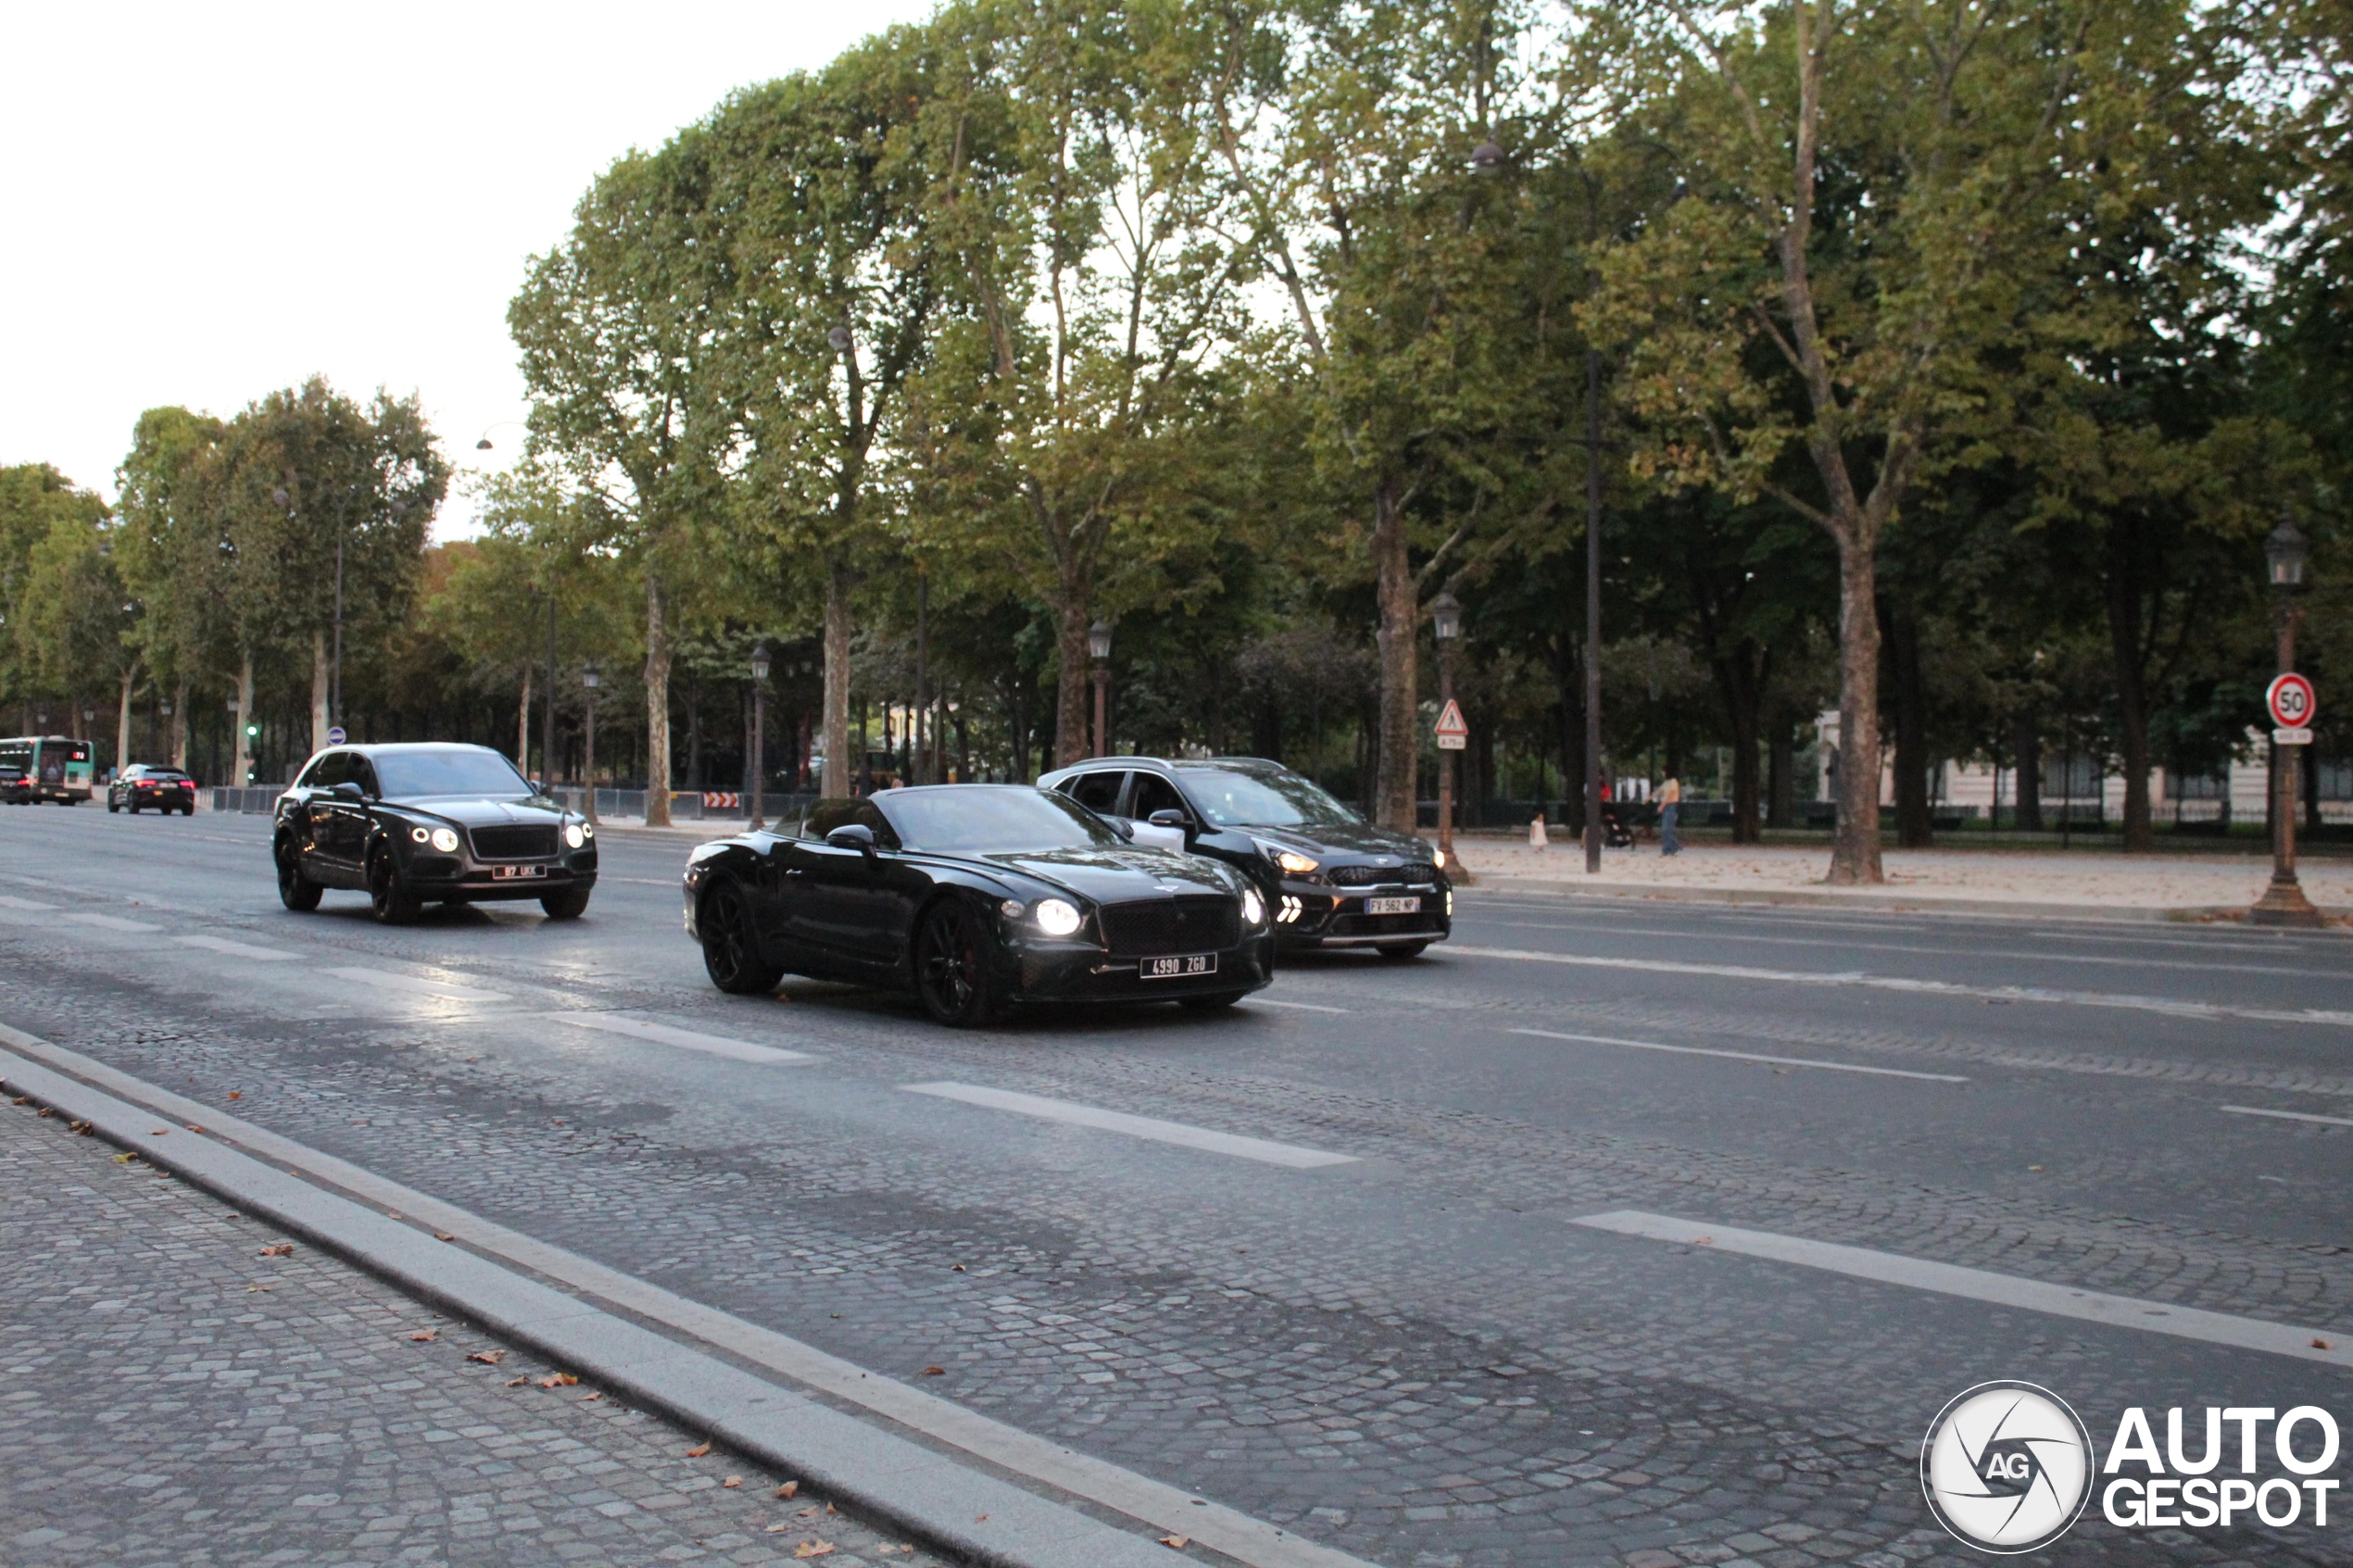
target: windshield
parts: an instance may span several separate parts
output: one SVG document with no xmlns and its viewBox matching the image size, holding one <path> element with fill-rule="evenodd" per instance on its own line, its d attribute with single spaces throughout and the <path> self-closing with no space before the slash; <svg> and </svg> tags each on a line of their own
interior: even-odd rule
<svg viewBox="0 0 2353 1568">
<path fill-rule="evenodd" d="M 1126 842 L 1092 813 L 1063 797 L 1024 786 L 975 785 L 887 792 L 875 797 L 906 847 L 945 852 L 1122 847 Z"/>
<path fill-rule="evenodd" d="M 1219 826 L 1332 826 L 1355 824 L 1361 819 L 1309 780 L 1285 771 L 1263 773 L 1216 769 L 1186 769 L 1179 774 L 1187 793 L 1211 822 Z"/>
<path fill-rule="evenodd" d="M 533 795 L 533 790 L 502 755 L 485 750 L 454 749 L 408 752 L 382 752 L 372 755 L 383 798 L 395 799 L 441 796 L 473 796 L 505 797 Z"/>
</svg>

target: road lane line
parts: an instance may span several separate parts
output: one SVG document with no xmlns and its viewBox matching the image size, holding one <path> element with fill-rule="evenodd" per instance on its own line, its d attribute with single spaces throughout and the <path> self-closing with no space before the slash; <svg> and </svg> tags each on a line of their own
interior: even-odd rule
<svg viewBox="0 0 2353 1568">
<path fill-rule="evenodd" d="M 2337 1126 L 2353 1127 L 2353 1119 L 2281 1110 L 2231 1105 L 2225 1105 L 2219 1108 L 2223 1111 L 2239 1114 Z"/>
<path fill-rule="evenodd" d="M 1252 1004 L 1278 1008 L 1315 1011 L 1332 1014 L 1348 1014 L 1352 1010 L 1322 1005 L 1277 999 L 1257 995 L 1250 999 Z"/>
<path fill-rule="evenodd" d="M 1945 1083 L 1969 1083 L 1967 1076 L 1894 1069 L 1873 1066 L 1711 1048 L 1527 1028 L 1514 1028 L 1509 1033 L 1556 1040 L 1604 1045 L 1673 1053 L 1722 1058 L 1766 1064 L 1872 1074 Z"/>
<path fill-rule="evenodd" d="M 606 1013 L 587 1012 L 558 1012 L 545 1015 L 550 1020 L 586 1029 L 610 1033 L 748 1062 L 765 1064 L 791 1064 L 816 1060 L 812 1055 Z"/>
<path fill-rule="evenodd" d="M 1813 947 L 1833 946 L 1851 952 L 1880 952 L 1944 958 L 1961 957 L 1978 960 L 1994 960 L 2147 969 L 2155 960 L 2113 956 L 1928 946 L 1731 933 L 1710 932 L 1704 940 Z M 2162 967 L 2171 971 L 2190 971 L 2241 974 L 2266 974 L 2341 983 L 2353 983 L 2353 972 L 2230 963 L 2205 963 L 2190 960 L 2162 960 Z M 1534 922 L 1485 921 L 1486 925 L 1504 928 L 1589 932 L 1589 927 Z M 1646 931 L 1636 934 L 1646 938 L 1656 934 Z"/>
<path fill-rule="evenodd" d="M 1555 953 L 1450 944 L 1443 951 L 1453 956 L 1497 959 L 1668 974 L 1724 978 L 1824 987 L 1873 989 L 1920 995 L 2124 1010 L 2205 1020 L 2240 1019 L 2252 1021 L 2353 1026 L 2353 1012 L 2339 1010 L 2268 1009 L 2195 1002 L 2166 997 L 2020 986 L 1988 986 L 1849 972 L 1793 972 L 1746 966 Z"/>
<path fill-rule="evenodd" d="M 9 896 L 0 896 L 0 907 L 27 911 L 50 911 L 55 909 L 57 905 Z"/>
<path fill-rule="evenodd" d="M 339 967 L 320 970 L 319 973 L 389 990 L 406 992 L 460 1001 L 501 1001 L 509 999 L 507 995 L 397 973 L 359 967 Z"/>
<path fill-rule="evenodd" d="M 1848 1246 L 1629 1210 L 1579 1217 L 1573 1223 L 1621 1235 L 1736 1253 L 1994 1304 L 2353 1368 L 2353 1338 L 2335 1329 L 2316 1329 L 2099 1292 Z"/>
<path fill-rule="evenodd" d="M 137 934 L 155 934 L 163 929 L 151 923 L 134 921 L 120 917 L 91 912 L 72 912 L 62 917 L 71 922 L 114 931 Z"/>
<path fill-rule="evenodd" d="M 279 949 L 265 947 L 206 935 L 183 935 L 173 938 L 178 943 L 231 956 L 264 962 L 295 960 L 302 955 Z"/>
<path fill-rule="evenodd" d="M 1035 1096 L 950 1082 L 900 1085 L 904 1090 L 1056 1122 L 1122 1133 L 1142 1138 L 1254 1160 L 1292 1169 L 1308 1169 L 1358 1161 L 1356 1157 L 1293 1146 Z"/>
</svg>

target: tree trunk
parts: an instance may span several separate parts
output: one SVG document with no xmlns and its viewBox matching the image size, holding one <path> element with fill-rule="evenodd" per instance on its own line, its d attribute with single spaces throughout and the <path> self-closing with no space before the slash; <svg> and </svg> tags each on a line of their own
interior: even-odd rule
<svg viewBox="0 0 2353 1568">
<path fill-rule="evenodd" d="M 1883 879 L 1879 817 L 1881 759 L 1878 682 L 1880 653 L 1876 605 L 1876 565 L 1872 549 L 1858 527 L 1850 525 L 1833 534 L 1840 553 L 1841 599 L 1841 671 L 1838 820 L 1827 881 L 1833 885 L 1877 884 Z"/>
<path fill-rule="evenodd" d="M 825 591 L 823 660 L 823 723 L 824 756 L 821 793 L 828 798 L 848 797 L 850 785 L 849 706 L 851 617 L 849 571 L 846 563 L 837 558 L 828 563 Z"/>
<path fill-rule="evenodd" d="M 534 681 L 534 662 L 528 659 L 522 662 L 522 675 L 518 714 L 517 750 L 515 758 L 518 770 L 530 777 L 529 756 L 530 725 Z M 554 776 L 553 758 L 543 758 L 544 779 L 551 785 Z"/>
<path fill-rule="evenodd" d="M 1733 809 L 1732 841 L 1736 844 L 1755 844 L 1760 838 L 1757 751 L 1768 653 L 1759 653 L 1752 642 L 1743 639 L 1713 659 L 1713 670 L 1731 735 L 1733 757 L 1732 801 Z"/>
<path fill-rule="evenodd" d="M 2121 760 L 2124 772 L 2123 847 L 2126 852 L 2151 853 L 2155 847 L 2149 784 L 2150 756 L 2141 599 L 2129 543 L 2130 526 L 2120 520 L 2110 521 L 2106 594 L 2117 695 Z"/>
<path fill-rule="evenodd" d="M 238 688 L 238 707 L 233 741 L 232 784 L 242 788 L 248 784 L 253 759 L 248 727 L 253 721 L 254 675 L 252 656 L 248 651 L 242 659 Z"/>
<path fill-rule="evenodd" d="M 2044 828 L 2040 795 L 2042 752 L 2039 732 L 2032 715 L 2023 715 L 2015 720 L 2013 744 L 2014 798 L 2014 828 L 2023 832 L 2039 832 Z"/>
<path fill-rule="evenodd" d="M 647 827 L 671 826 L 669 794 L 671 785 L 669 689 L 672 652 L 665 616 L 666 608 L 664 585 L 659 576 L 649 572 L 646 583 L 648 605 L 648 650 L 645 667 L 648 703 L 646 823 Z"/>
<path fill-rule="evenodd" d="M 1927 847 L 1932 841 L 1932 822 L 1929 808 L 1926 706 L 1918 621 L 1907 608 L 1881 605 L 1882 646 L 1894 709 L 1895 741 L 1893 770 L 1899 844 L 1906 847 Z"/>
<path fill-rule="evenodd" d="M 1791 727 L 1785 720 L 1774 722 L 1768 733 L 1767 785 L 1764 826 L 1777 830 L 1787 829 L 1794 824 L 1794 744 Z"/>
<path fill-rule="evenodd" d="M 1379 617 L 1378 637 L 1380 678 L 1378 779 L 1376 794 L 1376 820 L 1381 825 L 1412 834 L 1416 828 L 1418 593 L 1410 568 L 1405 514 L 1393 482 L 1383 481 L 1375 493 L 1376 524 L 1372 540 Z"/>
<path fill-rule="evenodd" d="M 1065 583 L 1055 608 L 1057 620 L 1056 646 L 1058 682 L 1055 748 L 1056 767 L 1069 767 L 1095 754 L 1088 734 L 1091 703 L 1088 633 L 1089 617 L 1086 596 Z"/>
<path fill-rule="evenodd" d="M 311 699 L 311 753 L 315 755 L 328 746 L 330 672 L 326 632 L 322 629 L 313 629 L 313 664 Z"/>
<path fill-rule="evenodd" d="M 130 746 L 132 697 L 137 676 L 137 664 L 135 660 L 125 670 L 120 681 L 118 730 L 113 767 L 118 771 L 128 764 Z"/>
<path fill-rule="evenodd" d="M 1583 786 L 1586 768 L 1583 666 L 1592 650 L 1585 649 L 1573 655 L 1567 637 L 1554 641 L 1562 735 L 1564 821 L 1568 830 L 1581 839 L 1584 832 L 1586 808 Z M 1537 807 L 1541 809 L 1544 806 L 1541 772 L 1540 766 Z"/>
<path fill-rule="evenodd" d="M 183 676 L 176 681 L 171 715 L 170 742 L 170 764 L 177 771 L 187 772 L 190 734 L 187 712 L 190 682 Z"/>
</svg>

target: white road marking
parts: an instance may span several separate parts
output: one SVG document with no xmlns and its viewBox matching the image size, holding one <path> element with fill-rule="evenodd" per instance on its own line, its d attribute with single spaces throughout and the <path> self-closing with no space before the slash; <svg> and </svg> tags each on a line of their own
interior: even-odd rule
<svg viewBox="0 0 2353 1568">
<path fill-rule="evenodd" d="M 2219 1108 L 2226 1112 L 2337 1126 L 2353 1127 L 2353 1119 L 2272 1109 L 2226 1105 Z"/>
<path fill-rule="evenodd" d="M 2353 1338 L 2335 1330 L 2315 1329 L 2099 1292 L 1858 1248 L 1769 1233 L 1707 1224 L 1638 1211 L 1617 1211 L 1577 1218 L 1576 1224 L 1628 1236 L 1731 1252 L 1999 1305 L 2353 1368 Z"/>
<path fill-rule="evenodd" d="M 1334 1014 L 1347 1014 L 1351 1010 L 1334 1007 L 1273 998 L 1257 995 L 1250 999 L 1253 1004 L 1272 1007 Z"/>
<path fill-rule="evenodd" d="M 1767 1064 L 1881 1075 L 1936 1082 L 1963 1083 L 1969 1081 L 1966 1076 L 1892 1069 L 1874 1066 L 1626 1039 L 1622 1038 L 1563 1033 L 1529 1028 L 1514 1028 L 1512 1034 L 1572 1042 L 1595 1044 L 1673 1053 L 1715 1057 Z"/>
<path fill-rule="evenodd" d="M 0 907 L 29 911 L 46 911 L 55 909 L 57 906 L 43 902 L 9 896 L 0 896 Z"/>
<path fill-rule="evenodd" d="M 184 935 L 173 938 L 178 943 L 254 961 L 287 961 L 298 959 L 300 955 L 287 951 L 251 945 L 216 936 L 202 935 Z"/>
<path fill-rule="evenodd" d="M 950 1082 L 900 1085 L 909 1091 L 1056 1122 L 1122 1133 L 1141 1138 L 1250 1159 L 1296 1170 L 1355 1162 L 1357 1158 L 1029 1095 Z"/>
<path fill-rule="evenodd" d="M 115 916 L 90 912 L 73 912 L 62 917 L 69 921 L 109 930 L 135 934 L 152 934 L 159 932 L 161 928 L 153 924 Z"/>
<path fill-rule="evenodd" d="M 1452 943 L 1448 950 L 1454 955 L 1673 974 L 1705 976 L 1838 988 L 1862 988 L 1923 995 L 2126 1010 L 2207 1020 L 2227 1019 L 2353 1026 L 2353 1011 L 2271 1009 L 2195 1002 L 2167 997 L 2020 986 L 1986 986 L 1854 972 L 1793 972 L 1755 967 L 1481 947 Z"/>
<path fill-rule="evenodd" d="M 508 999 L 505 994 L 497 993 L 397 973 L 359 967 L 324 968 L 319 973 L 394 991 L 402 991 L 460 1001 L 502 1001 Z"/>
<path fill-rule="evenodd" d="M 545 1015 L 550 1020 L 590 1030 L 602 1031 L 744 1061 L 763 1064 L 792 1064 L 818 1060 L 812 1055 L 606 1013 L 589 1012 L 560 1012 Z"/>
<path fill-rule="evenodd" d="M 1710 932 L 1704 940 L 1807 947 L 1836 947 L 1850 952 L 1870 951 L 1944 958 L 1963 956 L 1975 960 L 2003 960 L 2057 964 L 2100 965 L 2138 969 L 2151 968 L 2153 960 L 2113 956 L 1942 947 L 1856 941 L 1843 938 L 1818 938 L 1732 933 Z M 2353 984 L 2353 971 L 2301 969 L 2238 963 L 2205 963 L 2188 960 L 2162 960 L 2162 968 L 2174 971 L 2196 971 L 2242 974 L 2267 974 Z M 1487 921 L 1488 925 L 1507 928 L 1590 932 L 1586 926 L 1531 922 Z M 1646 930 L 1623 934 L 1648 937 L 1657 933 Z"/>
</svg>

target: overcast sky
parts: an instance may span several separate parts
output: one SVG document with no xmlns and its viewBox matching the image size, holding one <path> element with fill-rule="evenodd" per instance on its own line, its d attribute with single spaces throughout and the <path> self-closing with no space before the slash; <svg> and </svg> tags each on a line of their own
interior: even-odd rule
<svg viewBox="0 0 2353 1568">
<path fill-rule="evenodd" d="M 575 202 L 598 173 L 632 146 L 654 147 L 738 85 L 818 66 L 863 34 L 929 14 L 929 0 L 615 3 L 266 5 L 9 6 L 0 30 L 9 64 L 0 119 L 0 464 L 45 460 L 106 495 L 141 409 L 175 403 L 228 416 L 267 391 L 321 372 L 348 394 L 417 393 L 452 458 L 467 463 L 512 456 L 525 403 L 503 316 L 531 256 L 561 239 Z M 454 496 L 441 533 L 464 533 L 466 504 Z"/>
</svg>

